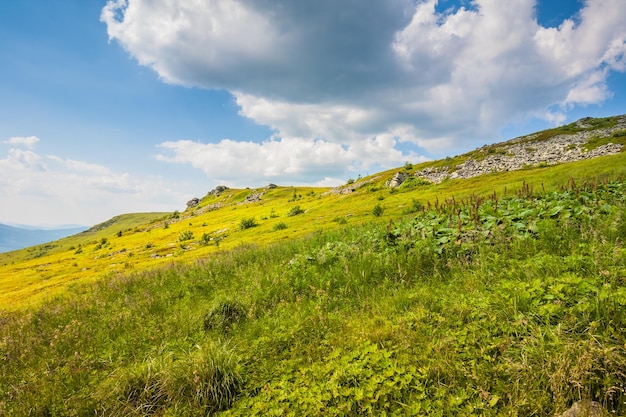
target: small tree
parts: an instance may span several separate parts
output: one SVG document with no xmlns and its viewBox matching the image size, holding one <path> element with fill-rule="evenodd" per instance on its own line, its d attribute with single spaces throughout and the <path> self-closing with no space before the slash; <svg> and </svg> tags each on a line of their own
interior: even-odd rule
<svg viewBox="0 0 626 417">
<path fill-rule="evenodd" d="M 384 212 L 384 208 L 379 204 L 377 204 L 372 210 L 372 214 L 377 217 L 378 217 L 382 216 Z"/>
</svg>

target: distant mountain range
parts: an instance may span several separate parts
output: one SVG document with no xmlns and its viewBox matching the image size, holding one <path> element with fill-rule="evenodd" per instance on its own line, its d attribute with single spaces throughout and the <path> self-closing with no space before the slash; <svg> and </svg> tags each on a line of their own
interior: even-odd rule
<svg viewBox="0 0 626 417">
<path fill-rule="evenodd" d="M 69 236 L 79 233 L 87 229 L 87 227 L 73 226 L 75 227 L 64 227 L 52 229 L 34 229 L 26 226 L 20 227 L 16 227 L 3 224 L 0 224 L 0 253 L 7 252 L 57 240 Z"/>
</svg>

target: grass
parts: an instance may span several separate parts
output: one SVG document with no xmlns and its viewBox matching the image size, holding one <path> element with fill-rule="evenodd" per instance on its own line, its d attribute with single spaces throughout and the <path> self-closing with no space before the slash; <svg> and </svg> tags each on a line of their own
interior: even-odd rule
<svg viewBox="0 0 626 417">
<path fill-rule="evenodd" d="M 403 216 L 420 206 L 433 206 L 453 197 L 462 199 L 496 192 L 500 195 L 509 194 L 527 184 L 538 190 L 554 190 L 572 178 L 578 183 L 590 178 L 600 180 L 604 177 L 626 175 L 626 154 L 617 155 L 550 167 L 536 167 L 521 171 L 492 174 L 464 180 L 447 180 L 440 184 L 400 187 L 392 192 L 382 185 L 398 171 L 391 170 L 377 175 L 375 181 L 347 195 L 326 195 L 327 188 L 281 187 L 265 191 L 261 201 L 253 203 L 232 202 L 243 199 L 256 190 L 227 190 L 218 197 L 208 196 L 203 199 L 199 207 L 179 213 L 158 213 L 122 216 L 110 225 L 48 244 L 0 255 L 0 310 L 13 310 L 34 307 L 54 295 L 63 293 L 69 286 L 79 282 L 90 282 L 162 267 L 173 263 L 190 262 L 241 246 L 256 245 L 261 247 L 290 239 L 300 239 L 314 232 L 335 229 L 345 223 L 355 226 L 368 223 L 375 219 L 386 221 Z M 241 222 L 253 219 L 257 226 L 241 230 Z M 385 209 L 379 218 L 372 212 L 377 204 Z M 294 192 L 302 197 L 296 202 L 292 202 Z M 191 236 L 188 240 L 179 240 Z"/>
<path fill-rule="evenodd" d="M 511 194 L 447 200 L 390 223 L 354 225 L 262 247 L 242 246 L 196 263 L 111 277 L 88 285 L 70 286 L 67 296 L 23 312 L 3 313 L 0 331 L 0 412 L 9 415 L 378 415 L 382 413 L 408 415 L 554 415 L 581 398 L 596 400 L 619 415 L 625 414 L 626 324 L 626 200 L 623 181 L 603 181 L 563 183 L 560 191 L 531 191 L 529 184 Z"/>
<path fill-rule="evenodd" d="M 374 181 L 348 195 L 327 194 L 328 189 L 281 187 L 265 190 L 261 201 L 246 203 L 246 197 L 261 190 L 229 190 L 203 198 L 198 206 L 184 212 L 121 216 L 88 232 L 51 244 L 0 255 L 0 415 L 238 416 L 327 415 L 472 415 L 495 416 L 558 415 L 580 399 L 597 401 L 613 415 L 626 415 L 626 153 L 608 157 L 433 184 L 410 184 L 392 191 L 382 185 L 399 169 L 377 174 Z"/>
</svg>

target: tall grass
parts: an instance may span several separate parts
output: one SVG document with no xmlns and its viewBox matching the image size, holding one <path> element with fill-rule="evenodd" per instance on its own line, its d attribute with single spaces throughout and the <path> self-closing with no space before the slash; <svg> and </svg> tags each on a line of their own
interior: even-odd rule
<svg viewBox="0 0 626 417">
<path fill-rule="evenodd" d="M 312 234 L 306 238 L 262 247 L 244 246 L 183 267 L 175 264 L 148 273 L 120 274 L 87 286 L 75 285 L 69 295 L 24 312 L 4 313 L 0 318 L 0 415 L 277 415 L 555 415 L 580 399 L 593 399 L 618 416 L 626 414 L 626 211 L 623 181 L 581 183 L 571 182 L 559 191 L 545 192 L 523 187 L 517 195 L 450 198 L 418 208 L 410 216 L 382 223 L 348 226 Z"/>
</svg>

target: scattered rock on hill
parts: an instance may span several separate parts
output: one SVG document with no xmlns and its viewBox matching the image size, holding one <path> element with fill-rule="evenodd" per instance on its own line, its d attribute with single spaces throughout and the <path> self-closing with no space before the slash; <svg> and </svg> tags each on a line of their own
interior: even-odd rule
<svg viewBox="0 0 626 417">
<path fill-rule="evenodd" d="M 265 188 L 267 190 L 277 188 L 277 185 L 272 183 L 268 184 Z"/>
<path fill-rule="evenodd" d="M 196 198 L 194 197 L 186 203 L 187 207 L 187 208 L 191 208 L 197 206 L 199 203 L 200 202 L 199 198 Z"/>
<path fill-rule="evenodd" d="M 216 187 L 207 194 L 209 195 L 218 196 L 223 192 L 229 189 L 228 188 L 228 187 L 221 185 L 219 185 Z"/>
<path fill-rule="evenodd" d="M 394 174 L 394 175 L 390 180 L 385 181 L 385 186 L 392 188 L 395 188 L 400 186 L 410 175 L 410 174 L 401 171 Z"/>
<path fill-rule="evenodd" d="M 560 417 L 604 417 L 608 415 L 606 412 L 598 402 L 586 400 L 581 400 L 573 404 L 571 408 L 564 412 Z"/>
<path fill-rule="evenodd" d="M 321 195 L 338 195 L 338 194 L 342 195 L 349 194 L 355 191 L 359 188 L 367 184 L 378 180 L 381 176 L 376 176 L 374 177 L 357 181 L 353 183 L 342 186 L 336 187 Z"/>
<path fill-rule="evenodd" d="M 609 138 L 614 134 L 619 134 L 626 130 L 626 115 L 619 117 L 615 126 L 564 134 L 559 134 L 545 140 L 539 138 L 540 133 L 519 137 L 509 141 L 480 148 L 471 153 L 470 157 L 463 162 L 454 166 L 431 167 L 415 172 L 416 177 L 426 179 L 434 183 L 439 183 L 446 179 L 469 178 L 494 172 L 512 171 L 534 166 L 546 166 L 594 158 L 601 156 L 613 155 L 622 152 L 623 145 L 615 143 L 609 143 L 598 146 L 591 150 L 585 149 L 585 145 L 592 139 L 603 138 Z M 593 118 L 584 118 L 576 122 L 576 127 L 583 129 L 589 129 L 594 126 L 590 123 Z M 395 177 L 388 182 L 390 187 L 394 186 Z"/>
<path fill-rule="evenodd" d="M 255 191 L 245 197 L 244 203 L 256 202 L 260 201 L 263 195 L 263 193 L 261 192 Z"/>
</svg>

